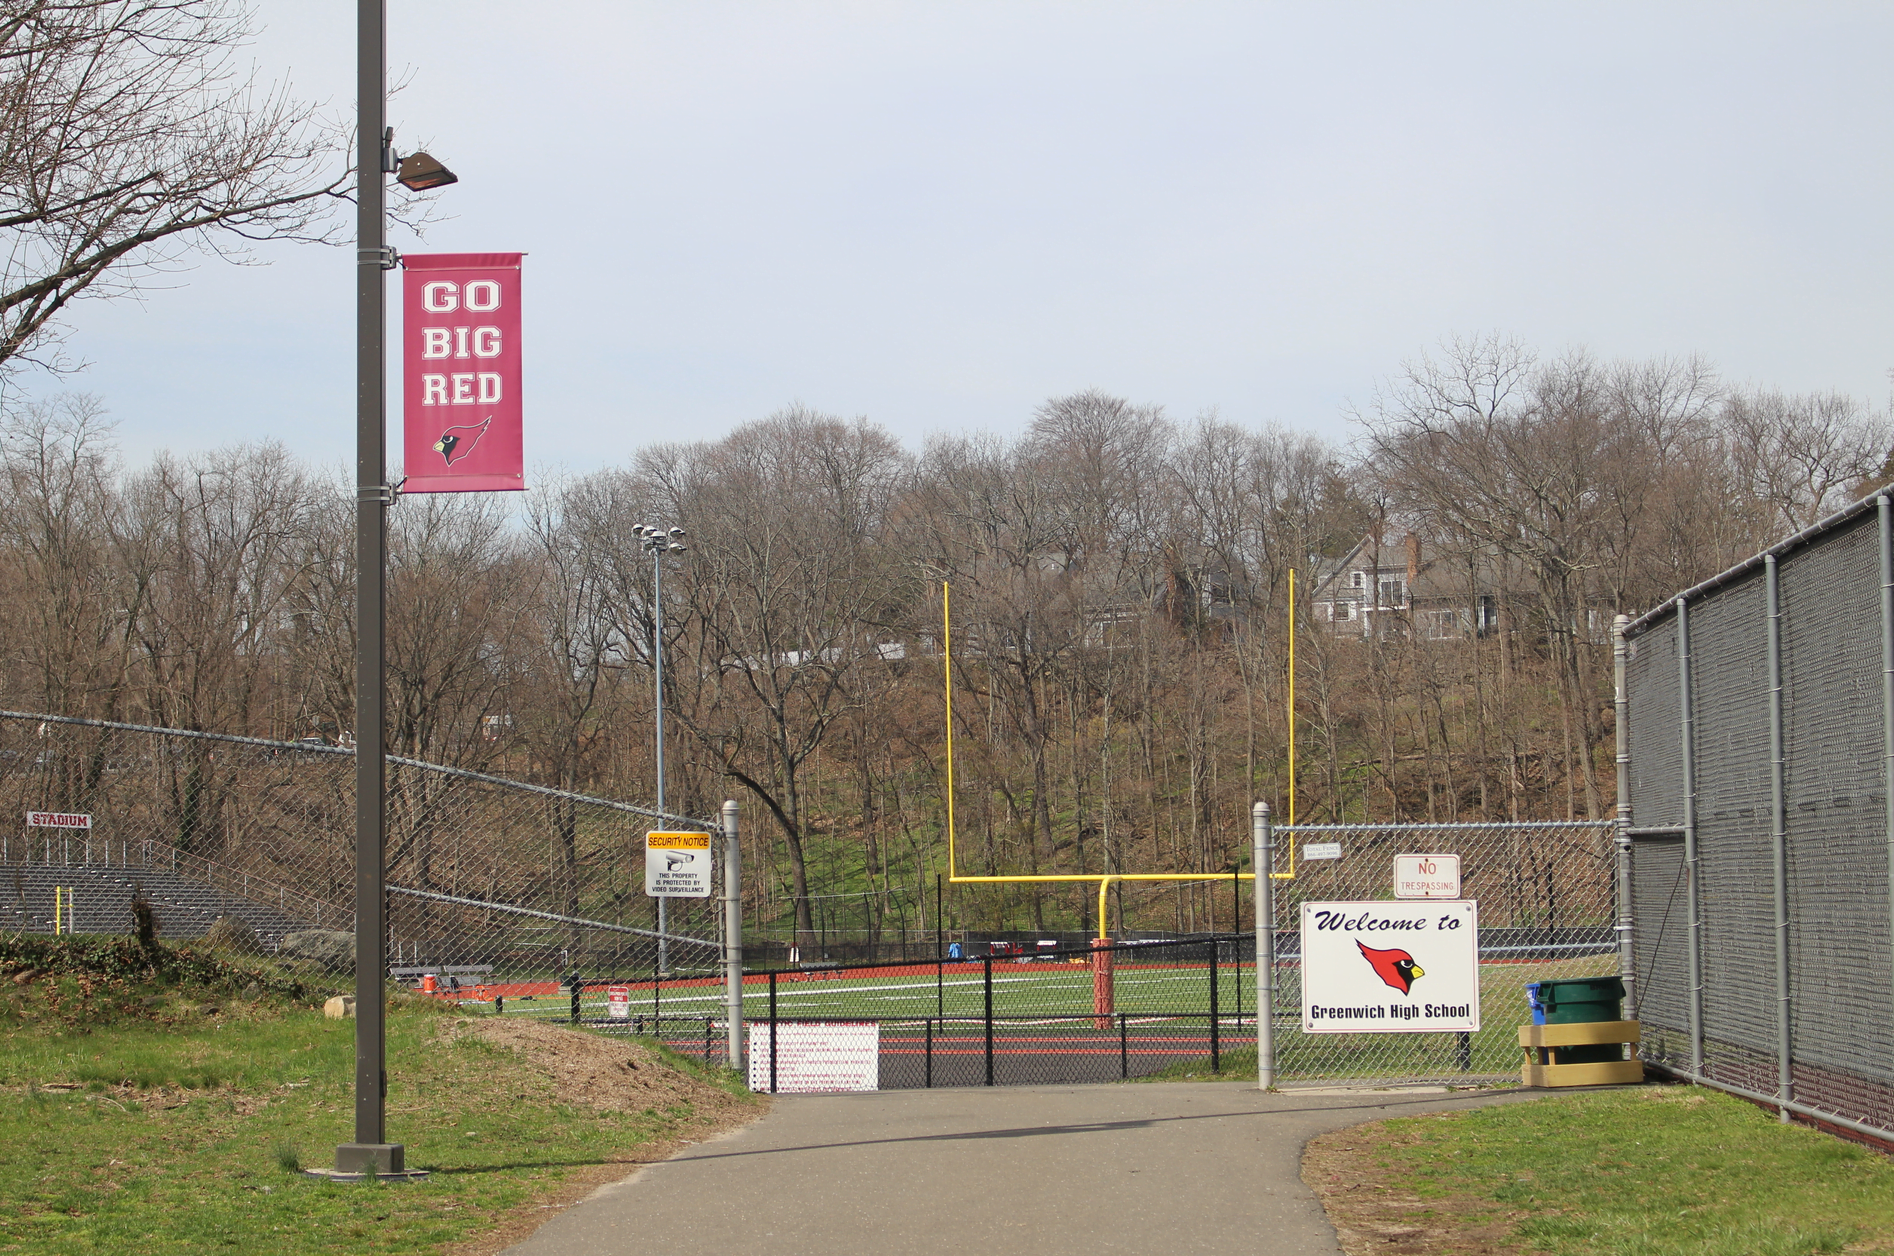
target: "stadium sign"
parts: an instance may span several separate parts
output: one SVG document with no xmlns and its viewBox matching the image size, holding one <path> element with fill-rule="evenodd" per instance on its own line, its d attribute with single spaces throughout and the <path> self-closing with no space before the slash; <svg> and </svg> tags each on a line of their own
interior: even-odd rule
<svg viewBox="0 0 1894 1256">
<path fill-rule="evenodd" d="M 1412 1032 L 1476 1032 L 1480 1024 L 1477 904 L 1470 900 L 1424 902 L 1305 902 L 1301 908 L 1302 998 L 1303 1030 L 1308 1033 Z"/>
<path fill-rule="evenodd" d="M 63 828 L 89 830 L 93 824 L 93 816 L 85 813 L 61 813 L 28 811 L 26 815 L 26 827 Z"/>
<path fill-rule="evenodd" d="M 711 835 L 707 832 L 654 832 L 646 833 L 645 889 L 648 896 L 707 898 L 712 895 Z"/>
</svg>

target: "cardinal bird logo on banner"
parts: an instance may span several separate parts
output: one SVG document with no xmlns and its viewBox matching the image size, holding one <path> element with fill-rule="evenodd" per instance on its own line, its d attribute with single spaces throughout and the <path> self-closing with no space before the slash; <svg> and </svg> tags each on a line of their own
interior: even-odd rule
<svg viewBox="0 0 1894 1256">
<path fill-rule="evenodd" d="M 448 428 L 433 445 L 434 451 L 441 454 L 446 464 L 451 467 L 454 463 L 470 454 L 493 421 L 490 416 L 477 425 L 460 426 Z"/>
<path fill-rule="evenodd" d="M 1362 954 L 1385 984 L 1404 994 L 1408 994 L 1413 980 L 1424 975 L 1424 971 L 1407 951 L 1400 949 L 1376 949 L 1367 947 L 1357 939 L 1357 945 Z"/>
</svg>

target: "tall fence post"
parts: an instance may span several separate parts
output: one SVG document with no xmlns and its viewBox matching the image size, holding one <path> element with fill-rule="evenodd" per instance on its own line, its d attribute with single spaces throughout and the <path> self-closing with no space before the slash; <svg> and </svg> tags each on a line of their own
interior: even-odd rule
<svg viewBox="0 0 1894 1256">
<path fill-rule="evenodd" d="M 1696 817 L 1695 730 L 1687 598 L 1676 598 L 1683 798 L 1684 853 L 1688 924 L 1686 939 L 1689 987 L 1689 1013 L 1693 1076 L 1703 1076 L 1704 1054 L 1700 899 Z"/>
<path fill-rule="evenodd" d="M 1211 1056 L 1212 1073 L 1220 1072 L 1219 956 L 1220 944 L 1213 938 L 1209 944 L 1209 1009 Z"/>
<path fill-rule="evenodd" d="M 1629 651 L 1625 631 L 1631 620 L 1629 616 L 1621 614 L 1615 617 L 1612 625 L 1615 744 L 1617 794 L 1615 842 L 1617 859 L 1616 874 L 1617 907 L 1615 929 L 1619 950 L 1620 979 L 1625 989 L 1625 1001 L 1633 1020 L 1637 1017 L 1638 999 L 1635 946 L 1635 921 L 1632 902 L 1632 809 L 1630 793 L 1630 753 L 1627 670 Z"/>
<path fill-rule="evenodd" d="M 770 1094 L 778 1093 L 778 1038 L 777 986 L 778 974 L 773 969 L 769 974 L 769 1009 L 769 1080 Z"/>
<path fill-rule="evenodd" d="M 1274 987 L 1273 838 L 1270 808 L 1266 802 L 1258 801 L 1252 807 L 1252 867 L 1254 876 L 1256 952 L 1256 1027 L 1258 1080 L 1259 1089 L 1267 1091 L 1275 1086 L 1275 1058 L 1273 1037 Z"/>
<path fill-rule="evenodd" d="M 742 1069 L 744 1064 L 743 981 L 743 953 L 740 846 L 738 829 L 739 807 L 735 800 L 725 800 L 722 811 L 724 846 L 724 948 L 727 1060 L 731 1068 Z"/>
<path fill-rule="evenodd" d="M 1785 1103 L 1792 1098 L 1792 1049 L 1790 1015 L 1789 954 L 1789 923 L 1787 899 L 1785 780 L 1780 590 L 1777 557 L 1773 554 L 1765 554 L 1766 633 L 1768 660 L 1771 813 L 1771 852 L 1775 925 L 1775 972 L 1777 1021 L 1778 1095 Z M 1792 1115 L 1787 1107 L 1778 1107 L 1779 1121 L 1789 1123 Z M 1884 573 L 1886 539 L 1883 535 Z"/>
<path fill-rule="evenodd" d="M 1881 592 L 1880 604 L 1883 648 L 1884 793 L 1886 812 L 1887 877 L 1888 877 L 1890 941 L 1894 943 L 1894 519 L 1889 496 L 1882 494 L 1876 498 L 1879 525 Z"/>
<path fill-rule="evenodd" d="M 990 955 L 983 958 L 984 1014 L 984 1043 L 985 1085 L 994 1086 L 994 1033 L 992 967 L 992 960 Z"/>
</svg>

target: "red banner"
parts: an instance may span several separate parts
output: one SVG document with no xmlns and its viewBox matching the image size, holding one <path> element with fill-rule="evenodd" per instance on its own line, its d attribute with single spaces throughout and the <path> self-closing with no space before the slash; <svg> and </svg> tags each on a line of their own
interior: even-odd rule
<svg viewBox="0 0 1894 1256">
<path fill-rule="evenodd" d="M 520 253 L 404 255 L 404 474 L 403 493 L 523 490 L 520 325 Z"/>
</svg>

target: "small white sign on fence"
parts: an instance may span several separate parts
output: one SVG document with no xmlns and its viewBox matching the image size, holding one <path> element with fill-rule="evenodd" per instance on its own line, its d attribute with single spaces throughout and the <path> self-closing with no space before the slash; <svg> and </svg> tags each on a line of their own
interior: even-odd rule
<svg viewBox="0 0 1894 1256">
<path fill-rule="evenodd" d="M 803 1093 L 879 1090 L 879 1023 L 776 1023 L 775 1076 L 777 1093 Z M 749 1086 L 753 1092 L 766 1093 L 771 1090 L 771 1024 L 767 1021 L 748 1024 Z"/>
<path fill-rule="evenodd" d="M 1430 898 L 1457 899 L 1461 891 L 1459 855 L 1455 854 L 1400 854 L 1395 856 L 1393 893 L 1398 898 Z"/>
<path fill-rule="evenodd" d="M 631 990 L 629 986 L 617 985 L 608 987 L 608 1018 L 613 1019 L 630 1019 L 630 1000 Z"/>
<path fill-rule="evenodd" d="M 93 824 L 93 816 L 85 813 L 63 813 L 28 811 L 26 815 L 26 827 L 39 827 L 89 830 Z"/>
<path fill-rule="evenodd" d="M 1326 842 L 1322 843 L 1305 843 L 1302 848 L 1302 858 L 1305 862 L 1314 861 L 1339 860 L 1342 855 L 1342 847 L 1340 842 Z"/>
</svg>

